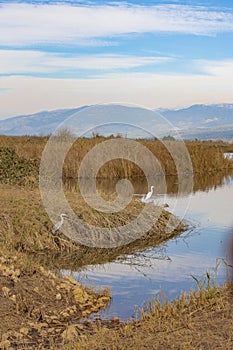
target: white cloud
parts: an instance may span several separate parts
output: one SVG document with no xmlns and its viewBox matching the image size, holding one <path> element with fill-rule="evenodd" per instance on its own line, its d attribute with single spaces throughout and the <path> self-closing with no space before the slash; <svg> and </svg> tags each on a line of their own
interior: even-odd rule
<svg viewBox="0 0 233 350">
<path fill-rule="evenodd" d="M 216 76 L 216 75 L 220 76 L 221 75 L 229 79 L 230 75 L 233 80 L 233 59 L 227 59 L 223 60 L 196 60 L 195 63 L 198 68 L 202 71 L 208 74 Z"/>
<path fill-rule="evenodd" d="M 210 10 L 206 8 L 183 5 L 168 5 L 146 6 L 127 5 L 125 4 L 114 6 L 107 5 L 103 6 L 73 6 L 64 4 L 62 5 L 39 5 L 10 3 L 0 5 L 0 44 L 10 46 L 22 46 L 34 44 L 58 43 L 77 44 L 87 43 L 88 38 L 94 44 L 93 39 L 108 37 L 133 33 L 158 32 L 172 32 L 181 33 L 204 34 L 208 35 L 220 32 L 233 31 L 233 15 L 229 12 Z"/>
<path fill-rule="evenodd" d="M 79 70 L 102 70 L 106 71 L 110 70 L 127 69 L 162 63 L 173 60 L 171 58 L 167 57 L 137 56 L 113 54 L 85 55 L 70 55 L 68 56 L 63 54 L 29 50 L 0 50 L 0 74 L 15 74 L 52 73 L 56 72 L 60 73 L 64 71 L 70 70 L 74 71 Z"/>
<path fill-rule="evenodd" d="M 225 102 L 232 103 L 232 89 L 233 67 L 230 68 L 230 64 L 223 61 L 212 66 L 212 62 L 205 62 L 206 69 L 211 70 L 211 74 L 186 75 L 184 74 L 163 74 L 121 73 L 102 76 L 97 79 L 60 79 L 13 76 L 9 77 L 5 76 L 0 77 L 0 88 L 5 89 L 1 91 L 0 98 L 1 112 L 0 119 L 9 116 L 36 112 L 40 110 L 76 107 L 82 105 L 101 103 L 110 103 L 114 102 L 136 104 L 150 108 L 166 107 L 173 108 L 196 103 L 220 103 Z"/>
<path fill-rule="evenodd" d="M 159 282 L 163 281 L 170 282 L 183 282 L 184 280 L 191 279 L 191 274 L 202 276 L 204 271 L 208 269 L 211 266 L 215 266 L 216 262 L 216 258 L 213 257 L 204 253 L 198 253 L 192 254 L 192 252 L 188 252 L 184 254 L 169 254 L 171 261 L 155 259 L 155 258 L 148 259 L 148 266 L 146 266 L 146 262 L 144 260 L 144 266 L 138 269 L 134 269 L 130 263 L 130 258 L 128 264 L 124 263 L 125 264 L 114 262 L 103 265 L 99 265 L 95 267 L 87 265 L 85 269 L 90 279 L 94 277 L 102 276 L 112 282 L 127 276 L 127 279 L 139 279 L 139 284 L 141 279 L 145 279 L 145 275 L 152 280 Z M 221 266 L 218 272 L 219 274 L 224 274 L 224 270 Z M 141 270 L 145 273 L 143 274 L 139 271 Z"/>
<path fill-rule="evenodd" d="M 209 118 L 204 121 L 205 124 L 212 123 L 210 122 L 218 121 L 218 118 L 216 117 L 214 118 Z"/>
</svg>

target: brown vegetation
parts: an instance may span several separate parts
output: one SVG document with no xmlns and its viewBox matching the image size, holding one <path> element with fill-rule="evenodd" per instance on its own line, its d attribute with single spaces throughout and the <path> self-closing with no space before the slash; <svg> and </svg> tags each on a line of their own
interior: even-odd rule
<svg viewBox="0 0 233 350">
<path fill-rule="evenodd" d="M 80 284 L 71 278 L 67 277 L 63 279 L 50 272 L 47 272 L 43 267 L 33 264 L 21 254 L 15 252 L 14 256 L 9 257 L 0 256 L 0 309 L 2 322 L 0 324 L 0 349 L 25 348 L 29 349 L 33 348 L 40 349 L 49 347 L 50 342 L 61 342 L 67 335 L 66 330 L 69 325 L 74 323 L 105 306 L 110 300 L 107 290 L 97 293 L 85 288 Z"/>
<path fill-rule="evenodd" d="M 157 224 L 145 236 L 123 247 L 108 249 L 97 249 L 85 247 L 73 242 L 59 232 L 52 236 L 51 231 L 53 226 L 43 206 L 38 187 L 38 174 L 40 159 L 48 137 L 12 137 L 0 136 L 0 199 L 1 203 L 0 224 L 0 312 L 3 321 L 0 325 L 0 349 L 128 349 L 132 348 L 137 349 L 231 349 L 233 341 L 232 336 L 232 291 L 226 286 L 222 288 L 210 287 L 197 293 L 192 292 L 187 299 L 184 295 L 173 304 L 157 302 L 146 311 L 141 311 L 141 319 L 133 323 L 120 324 L 118 318 L 111 322 L 92 324 L 81 324 L 80 319 L 105 306 L 110 299 L 107 290 L 97 293 L 86 289 L 72 279 L 62 279 L 58 272 L 59 269 L 76 270 L 83 265 L 101 263 L 113 260 L 119 255 L 126 254 L 158 244 L 178 234 L 186 227 L 181 223 L 174 232 L 167 234 L 165 230 L 170 214 L 163 209 Z M 66 197 L 74 212 L 88 223 L 103 227 L 123 225 L 135 218 L 143 207 L 143 203 L 133 200 L 128 207 L 116 214 L 105 214 L 92 210 L 84 201 L 78 191 L 66 191 Z M 186 142 L 196 174 L 215 172 L 219 169 L 226 169 L 226 173 L 232 171 L 233 163 L 223 158 L 223 145 L 219 143 Z M 67 156 L 63 173 L 65 177 L 76 177 L 81 160 L 92 147 L 105 139 L 101 137 L 77 140 Z M 110 177 L 110 169 L 112 178 L 142 176 L 140 169 L 132 163 L 120 160 L 116 160 L 100 169 L 99 177 Z M 166 174 L 176 174 L 174 162 L 160 141 L 139 140 L 153 152 L 160 161 Z M 202 176 L 201 188 L 211 186 L 206 177 Z M 174 147 L 179 147 L 179 143 L 170 140 Z M 222 182 L 222 176 L 216 174 L 218 182 Z"/>
<path fill-rule="evenodd" d="M 85 264 L 94 264 L 110 261 L 123 254 L 157 244 L 181 232 L 185 228 L 182 224 L 173 232 L 166 234 L 165 229 L 170 214 L 163 210 L 157 225 L 144 237 L 121 248 L 111 249 L 97 249 L 85 247 L 71 241 L 59 232 L 53 236 L 51 231 L 53 226 L 46 213 L 40 198 L 39 188 L 32 189 L 8 184 L 0 184 L 0 191 L 1 208 L 0 221 L 0 313 L 4 320 L 0 326 L 0 348 L 7 349 L 46 349 L 76 334 L 85 334 L 85 327 L 81 324 L 73 324 L 79 321 L 81 317 L 87 316 L 105 306 L 109 299 L 107 292 L 97 293 L 87 290 L 73 280 L 63 279 L 47 270 L 51 270 L 55 273 L 62 269 L 76 270 Z M 67 198 L 74 210 L 81 214 L 86 221 L 100 225 L 113 225 L 127 223 L 135 216 L 144 204 L 134 201 L 130 207 L 120 214 L 103 216 L 99 213 L 91 211 L 89 207 L 82 201 L 80 195 L 76 193 L 67 193 Z"/>
<path fill-rule="evenodd" d="M 158 301 L 150 305 L 147 312 L 141 311 L 141 318 L 139 321 L 123 324 L 116 324 L 114 328 L 105 326 L 100 323 L 93 326 L 89 333 L 80 337 L 78 332 L 68 339 L 61 347 L 67 350 L 82 349 L 105 350 L 116 349 L 120 350 L 131 349 L 153 349 L 157 350 L 178 349 L 190 350 L 201 349 L 214 349 L 231 350 L 233 345 L 232 329 L 233 317 L 232 308 L 233 296 L 231 284 L 217 288 L 213 286 L 198 292 L 191 291 L 188 295 L 183 294 L 172 303 L 168 302 L 164 304 Z M 59 346 L 52 346 L 53 350 L 62 348 Z"/>
<path fill-rule="evenodd" d="M 185 143 L 191 158 L 193 170 L 194 173 L 212 173 L 218 170 L 229 169 L 233 169 L 233 162 L 224 158 L 223 154 L 226 149 L 231 147 L 231 144 L 227 144 L 220 141 L 216 142 L 186 141 Z M 14 137 L 0 136 L 0 148 L 9 148 L 14 150 L 17 156 L 28 161 L 36 160 L 37 168 L 39 171 L 39 162 L 46 143 L 49 137 Z M 77 178 L 78 170 L 81 162 L 85 155 L 96 145 L 109 138 L 100 137 L 91 138 L 80 138 L 76 140 L 67 155 L 63 169 L 63 176 L 66 178 Z M 128 160 L 116 159 L 105 164 L 100 170 L 98 174 L 98 178 L 130 178 L 138 176 L 143 176 L 142 170 L 136 165 Z M 149 149 L 154 154 L 161 164 L 163 171 L 166 175 L 177 175 L 177 171 L 176 166 L 172 157 L 163 143 L 158 140 L 137 140 Z M 177 150 L 177 154 L 180 154 L 179 161 L 182 166 L 182 149 L 179 141 L 165 141 L 167 145 Z M 66 141 L 69 135 L 66 132 L 62 139 Z M 185 164 L 183 164 L 184 173 L 191 170 L 185 168 Z M 157 174 L 152 174 L 153 176 L 159 174 L 159 170 Z M 140 154 L 137 156 L 140 158 Z"/>
<path fill-rule="evenodd" d="M 152 246 L 179 234 L 186 228 L 184 224 L 180 223 L 175 230 L 169 233 L 164 231 L 171 214 L 162 209 L 159 219 L 149 233 L 133 242 L 122 247 L 107 249 L 85 247 L 70 240 L 59 232 L 52 236 L 52 231 L 53 225 L 48 216 L 43 206 L 38 189 L 30 190 L 14 186 L 6 185 L 0 185 L 0 197 L 2 208 L 0 215 L 0 249 L 4 247 L 11 251 L 23 252 L 30 255 L 38 262 L 49 268 L 77 269 L 86 264 L 104 263 L 113 260 L 119 255 L 130 253 L 137 250 Z M 124 225 L 132 221 L 141 211 L 143 204 L 135 200 L 124 210 L 115 214 L 105 214 L 91 210 L 79 194 L 74 193 L 67 193 L 67 199 L 76 214 L 87 222 L 95 226 L 104 227 Z"/>
</svg>

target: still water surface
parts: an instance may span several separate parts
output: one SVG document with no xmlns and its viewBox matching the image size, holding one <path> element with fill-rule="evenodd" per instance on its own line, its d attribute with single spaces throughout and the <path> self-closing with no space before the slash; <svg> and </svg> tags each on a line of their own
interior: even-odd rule
<svg viewBox="0 0 233 350">
<path fill-rule="evenodd" d="M 113 262 L 94 266 L 86 266 L 72 276 L 89 287 L 94 281 L 95 287 L 102 287 L 109 286 L 112 297 L 112 301 L 108 307 L 96 316 L 105 319 L 110 319 L 117 316 L 123 321 L 134 317 L 136 308 L 140 308 L 151 299 L 160 295 L 161 290 L 171 301 L 183 291 L 188 291 L 192 288 L 196 288 L 196 283 L 191 275 L 199 279 L 203 277 L 208 270 L 213 274 L 216 266 L 216 261 L 220 262 L 215 280 L 219 284 L 223 283 L 227 277 L 225 261 L 227 256 L 227 244 L 229 240 L 233 223 L 232 207 L 233 203 L 233 176 L 215 175 L 206 179 L 202 177 L 195 179 L 193 192 L 191 194 L 184 191 L 177 199 L 177 181 L 173 178 L 168 178 L 168 193 L 165 197 L 161 195 L 155 195 L 155 200 L 159 203 L 164 202 L 164 198 L 169 206 L 168 210 L 179 216 L 183 216 L 184 209 L 187 205 L 187 198 L 190 197 L 189 204 L 184 218 L 192 225 L 192 229 L 188 230 L 178 237 L 158 246 L 134 253 L 133 255 L 121 256 Z M 147 184 L 141 181 L 135 184 L 135 192 L 140 194 L 147 193 Z M 104 183 L 103 188 L 113 192 L 115 184 L 108 184 Z"/>
</svg>

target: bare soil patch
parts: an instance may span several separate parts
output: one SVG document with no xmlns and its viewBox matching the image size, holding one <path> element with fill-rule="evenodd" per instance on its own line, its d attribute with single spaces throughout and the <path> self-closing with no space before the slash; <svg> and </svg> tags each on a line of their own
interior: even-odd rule
<svg viewBox="0 0 233 350">
<path fill-rule="evenodd" d="M 1 316 L 0 331 L 0 348 L 48 348 L 51 342 L 61 343 L 66 335 L 66 331 L 68 326 L 78 322 L 83 317 L 85 317 L 105 306 L 109 302 L 110 298 L 107 290 L 97 293 L 87 289 L 70 277 L 61 278 L 39 266 L 30 266 L 23 256 L 18 254 L 10 258 L 1 257 L 0 262 L 0 312 Z"/>
</svg>

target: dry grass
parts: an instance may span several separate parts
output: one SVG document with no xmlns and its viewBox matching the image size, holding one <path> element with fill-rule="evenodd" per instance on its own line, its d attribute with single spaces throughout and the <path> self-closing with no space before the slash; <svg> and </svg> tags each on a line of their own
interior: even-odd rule
<svg viewBox="0 0 233 350">
<path fill-rule="evenodd" d="M 52 232 L 53 225 L 46 212 L 40 197 L 40 193 L 38 189 L 31 190 L 16 186 L 4 185 L 0 185 L 0 198 L 2 206 L 0 217 L 0 248 L 5 247 L 10 251 L 15 250 L 29 254 L 42 264 L 50 268 L 58 267 L 56 268 L 76 269 L 86 264 L 104 263 L 115 259 L 118 255 L 125 254 L 141 249 L 152 246 L 179 234 L 186 228 L 181 224 L 173 231 L 166 233 L 165 228 L 171 214 L 163 210 L 159 219 L 156 224 L 150 232 L 142 238 L 122 247 L 107 249 L 87 248 L 70 240 L 60 233 L 53 235 Z M 135 200 L 124 210 L 115 214 L 110 213 L 106 214 L 92 210 L 85 202 L 79 194 L 68 192 L 67 199 L 74 211 L 81 218 L 92 225 L 103 227 L 113 227 L 126 224 L 132 221 L 141 211 L 143 204 Z"/>
<path fill-rule="evenodd" d="M 222 287 L 210 287 L 206 290 L 201 290 L 199 293 L 192 291 L 187 295 L 183 294 L 172 303 L 166 302 L 164 305 L 157 301 L 154 305 L 150 305 L 149 312 L 142 312 L 140 321 L 121 324 L 116 324 L 115 328 L 105 326 L 100 323 L 94 326 L 88 335 L 79 336 L 75 336 L 64 344 L 62 348 L 68 350 L 82 349 L 105 350 L 115 349 L 119 350 L 132 349 L 156 349 L 160 350 L 175 349 L 191 350 L 214 349 L 231 350 L 233 346 L 232 326 L 233 322 L 232 306 L 233 298 L 232 286 L 226 285 Z M 52 349 L 61 349 L 57 346 L 53 346 Z"/>
<path fill-rule="evenodd" d="M 6 147 L 14 149 L 18 156 L 23 157 L 26 159 L 40 159 L 44 148 L 49 138 L 48 137 L 26 136 L 8 136 L 0 135 L 0 147 Z"/>
<path fill-rule="evenodd" d="M 180 233 L 184 226 L 167 236 L 164 230 L 169 214 L 163 210 L 160 220 L 147 236 L 126 246 L 113 249 L 96 249 L 84 247 L 73 242 L 59 233 L 55 236 L 51 235 L 52 224 L 42 204 L 39 191 L 33 177 L 37 178 L 38 173 L 31 173 L 34 165 L 38 166 L 41 155 L 48 138 L 32 137 L 8 137 L 0 136 L 0 149 L 13 149 L 15 153 L 10 152 L 9 167 L 5 162 L 1 181 L 9 184 L 0 184 L 1 213 L 0 218 L 0 249 L 2 258 L 0 264 L 0 312 L 4 320 L 0 327 L 1 341 L 0 348 L 7 349 L 13 348 L 24 349 L 103 349 L 222 349 L 230 350 L 233 346 L 232 327 L 232 290 L 228 285 L 220 288 L 208 286 L 207 290 L 202 289 L 199 293 L 192 292 L 189 296 L 183 295 L 172 304 L 158 302 L 150 306 L 147 312 L 142 311 L 140 321 L 120 325 L 118 321 L 89 325 L 72 324 L 72 318 L 77 319 L 87 311 L 97 307 L 99 296 L 90 292 L 83 305 L 74 296 L 74 282 L 68 281 L 64 290 L 59 289 L 64 282 L 59 277 L 49 273 L 41 266 L 52 269 L 76 269 L 85 264 L 95 264 L 113 260 L 119 255 L 125 254 L 157 244 Z M 92 210 L 83 201 L 80 195 L 74 191 L 67 193 L 67 199 L 74 211 L 86 221 L 97 226 L 121 225 L 130 222 L 142 208 L 144 204 L 134 201 L 123 211 L 115 215 L 109 214 L 104 215 Z M 210 173 L 225 168 L 227 174 L 232 167 L 232 162 L 223 158 L 223 143 L 187 142 L 195 173 Z M 78 140 L 68 154 L 64 168 L 64 176 L 76 176 L 81 159 L 93 146 L 105 139 L 99 138 Z M 100 170 L 100 176 L 109 178 L 110 170 L 113 177 L 130 177 L 140 175 L 140 170 L 132 163 L 117 161 L 113 164 L 108 164 Z M 139 140 L 145 145 L 161 160 L 162 166 L 166 174 L 176 174 L 174 163 L 162 144 L 158 141 Z M 207 178 L 202 177 L 201 188 L 211 186 Z M 64 339 L 62 346 L 53 345 Z M 216 175 L 218 181 L 222 182 L 222 175 Z M 12 158 L 17 163 L 17 167 L 12 166 Z M 16 183 L 21 186 L 13 186 L 8 183 Z M 173 147 L 179 147 L 179 143 L 174 143 Z M 70 311 L 75 305 L 76 311 Z M 89 298 L 94 298 L 91 304 Z"/>
<path fill-rule="evenodd" d="M 232 149 L 232 145 L 220 141 L 215 142 L 186 141 L 186 145 L 191 158 L 194 173 L 212 173 L 218 170 L 233 168 L 233 162 L 223 158 L 223 154 L 226 149 Z M 14 137 L 0 136 L 0 148 L 12 148 L 20 158 L 21 156 L 26 160 L 37 160 L 38 164 L 47 141 L 49 137 Z M 65 178 L 76 178 L 80 164 L 85 155 L 96 145 L 108 139 L 103 137 L 96 137 L 94 138 L 80 138 L 75 141 L 66 158 L 63 169 L 63 174 Z M 130 178 L 143 175 L 142 171 L 136 164 L 126 160 L 116 159 L 105 164 L 99 171 L 98 177 L 103 178 Z M 149 149 L 156 157 L 160 161 L 163 171 L 167 175 L 176 175 L 177 173 L 174 161 L 164 144 L 158 140 L 137 140 Z M 184 173 L 191 169 L 186 169 L 185 158 L 184 160 L 181 144 L 177 141 L 166 141 L 166 144 L 176 150 L 178 155 L 176 160 L 180 165 Z M 69 135 L 65 134 L 62 139 L 65 143 Z M 144 155 L 137 154 L 139 158 Z M 157 175 L 160 174 L 159 168 Z M 155 176 L 156 174 L 150 174 Z"/>
<path fill-rule="evenodd" d="M 80 284 L 70 278 L 61 278 L 46 270 L 42 267 L 28 260 L 25 255 L 15 252 L 14 255 L 9 257 L 9 253 L 4 258 L 3 251 L 0 260 L 0 308 L 1 316 L 4 321 L 0 323 L 0 349 L 21 348 L 47 348 L 51 340 L 61 343 L 63 338 L 66 334 L 66 329 L 68 325 L 78 321 L 83 317 L 97 311 L 108 303 L 110 299 L 107 289 L 97 293 L 84 287 Z"/>
<path fill-rule="evenodd" d="M 53 226 L 46 213 L 40 198 L 40 194 L 38 189 L 31 190 L 24 187 L 0 184 L 0 198 L 2 206 L 0 217 L 0 250 L 1 254 L 0 269 L 0 314 L 4 317 L 4 321 L 0 326 L 0 348 L 7 349 L 12 346 L 21 349 L 30 349 L 49 348 L 53 342 L 60 342 L 70 334 L 77 334 L 77 328 L 71 324 L 82 316 L 86 316 L 104 306 L 109 299 L 109 295 L 98 294 L 91 292 L 86 292 L 82 286 L 76 286 L 75 282 L 65 282 L 54 274 L 46 272 L 49 268 L 55 272 L 60 268 L 75 270 L 84 264 L 95 264 L 113 260 L 119 255 L 160 243 L 174 235 L 178 235 L 185 227 L 181 226 L 168 236 L 163 228 L 166 226 L 169 214 L 163 210 L 161 219 L 153 230 L 145 237 L 121 248 L 111 249 L 96 249 L 83 247 L 71 241 L 59 233 L 55 236 L 50 232 Z M 95 213 L 81 201 L 80 195 L 75 193 L 66 193 L 72 207 L 86 220 L 99 225 L 126 223 L 141 209 L 142 203 L 134 203 L 120 215 L 109 215 L 106 219 L 100 213 Z M 84 334 L 83 326 L 79 325 L 78 333 Z M 84 294 L 85 300 L 81 299 Z"/>
<path fill-rule="evenodd" d="M 177 164 L 183 174 L 190 174 L 190 172 L 199 173 L 212 173 L 220 170 L 232 168 L 233 170 L 233 162 L 224 158 L 222 147 L 217 143 L 211 144 L 195 141 L 187 141 L 186 146 L 190 156 L 193 170 L 187 166 L 187 160 L 183 152 L 183 148 L 182 143 L 175 141 L 166 141 L 166 145 L 158 140 L 137 140 L 154 154 L 160 163 L 163 173 L 167 175 L 177 175 Z M 77 178 L 80 165 L 82 160 L 89 151 L 96 145 L 106 140 L 105 138 L 97 137 L 99 138 L 87 139 L 78 139 L 73 145 L 67 155 L 64 163 L 63 172 L 64 178 Z M 98 172 L 97 177 L 102 178 L 127 178 L 140 177 L 144 175 L 142 170 L 137 165 L 137 159 L 143 159 L 144 155 L 140 149 L 137 154 L 135 163 L 129 161 L 124 159 L 115 159 L 108 162 L 103 165 Z M 161 171 L 159 167 L 149 175 L 151 176 L 161 175 Z M 175 154 L 175 158 L 168 152 L 169 146 Z"/>
</svg>

